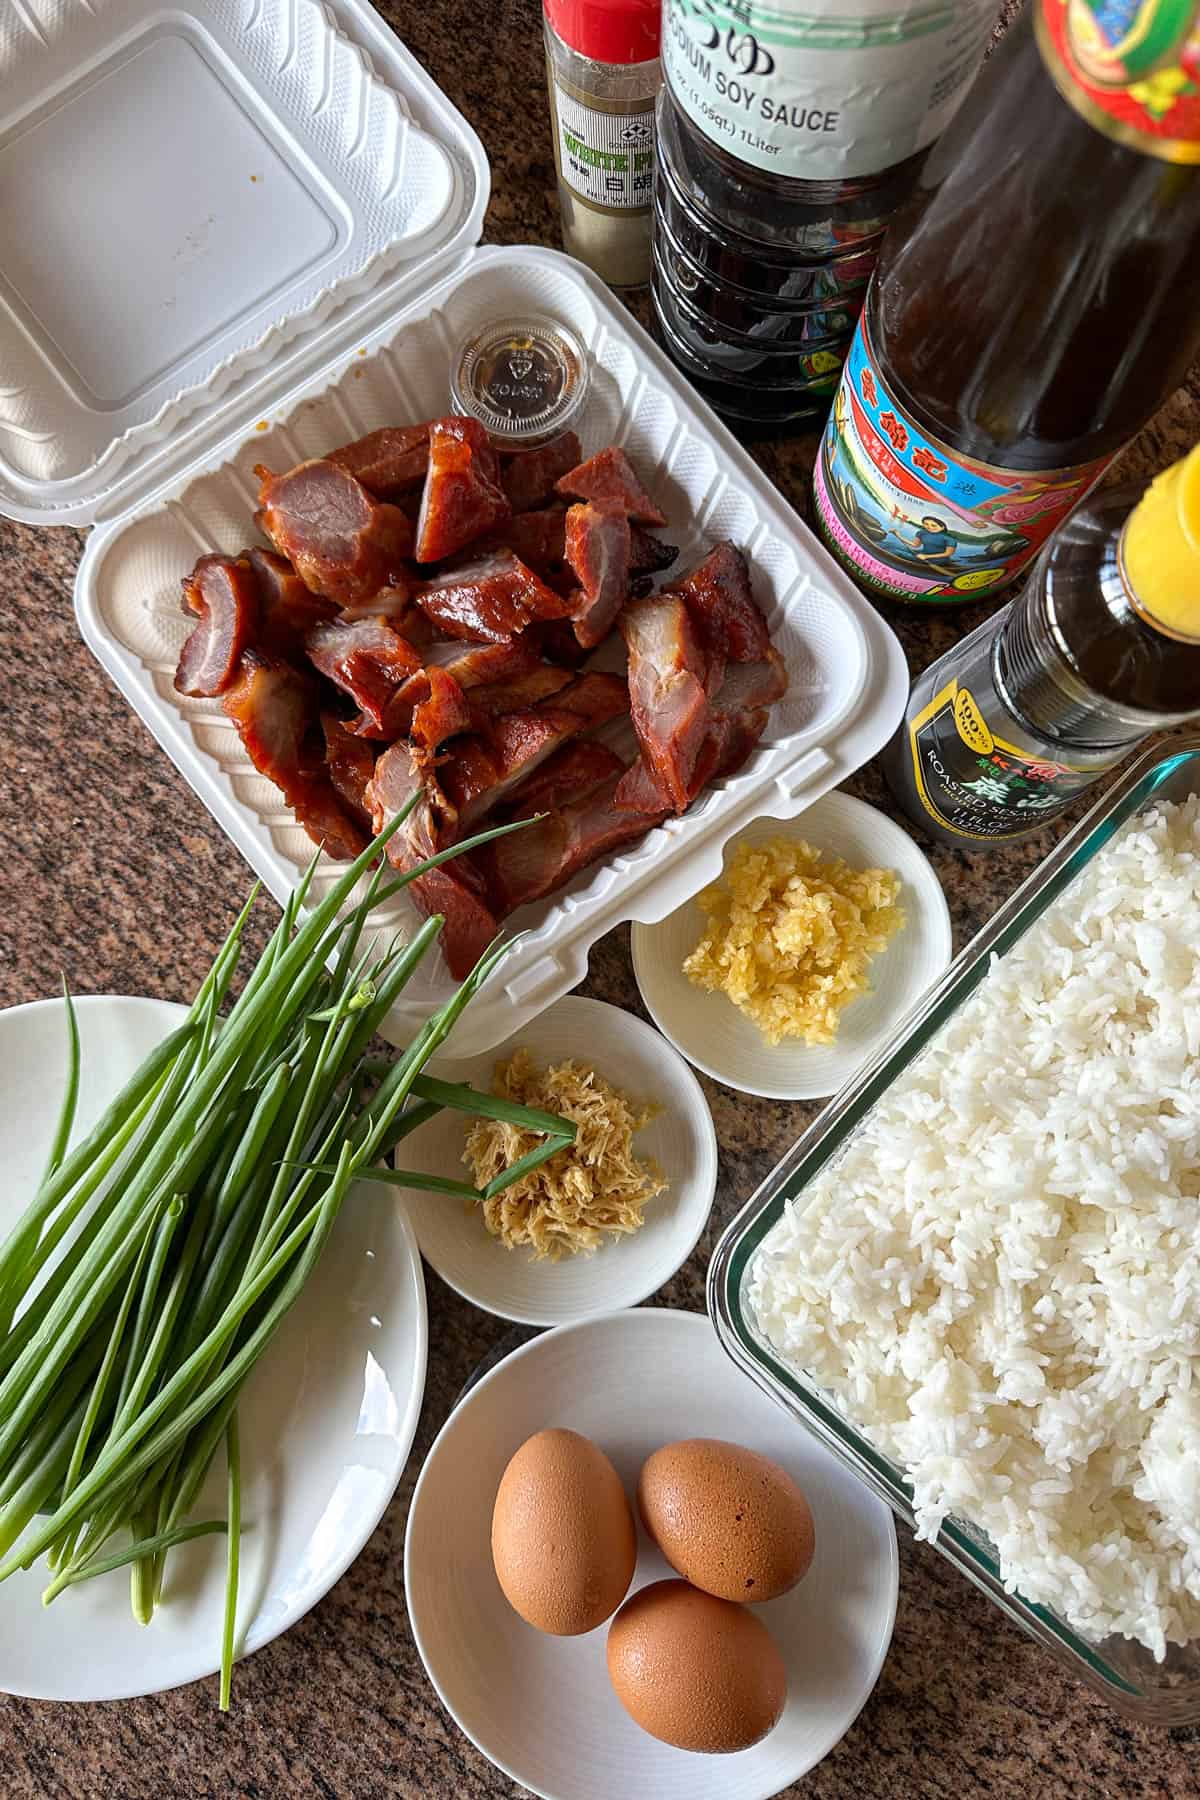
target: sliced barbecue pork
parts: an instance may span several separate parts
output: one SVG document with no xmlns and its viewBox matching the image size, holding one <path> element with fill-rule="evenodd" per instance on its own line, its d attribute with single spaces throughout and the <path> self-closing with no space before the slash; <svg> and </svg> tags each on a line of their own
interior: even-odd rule
<svg viewBox="0 0 1200 1800">
<path fill-rule="evenodd" d="M 328 459 L 349 471 L 376 497 L 390 500 L 414 492 L 423 482 L 429 463 L 429 421 L 410 426 L 381 428 L 330 453 Z"/>
<path fill-rule="evenodd" d="M 658 573 L 671 566 L 678 554 L 677 546 L 663 542 L 638 525 L 630 525 L 630 571 L 633 576 Z"/>
<path fill-rule="evenodd" d="M 363 721 L 376 731 L 384 731 L 388 705 L 404 682 L 422 669 L 421 655 L 383 619 L 363 618 L 348 623 L 338 620 L 316 627 L 306 638 L 307 653 L 315 669 L 349 695 L 361 709 Z"/>
<path fill-rule="evenodd" d="M 453 978 L 464 980 L 496 935 L 499 921 L 453 861 L 415 878 L 406 889 L 418 911 L 426 918 L 440 913 L 445 918 L 440 945 Z M 395 744 L 379 758 L 368 792 L 376 834 L 399 813 L 422 784 L 406 744 Z M 410 817 L 390 838 L 385 851 L 390 862 L 400 873 L 408 874 L 415 865 L 444 847 L 439 840 L 439 825 L 427 795 L 423 793 Z"/>
<path fill-rule="evenodd" d="M 313 840 L 323 845 L 329 855 L 345 861 L 358 854 L 367 841 L 340 802 L 322 758 L 315 728 L 317 713 L 317 686 L 313 678 L 285 660 L 268 658 L 252 649 L 242 655 L 237 678 L 222 698 L 223 710 L 234 723 L 253 766 L 279 787 L 289 807 Z"/>
<path fill-rule="evenodd" d="M 361 483 L 345 469 L 327 459 L 311 459 L 279 477 L 260 467 L 261 525 L 267 536 L 313 592 L 342 605 L 356 605 L 375 597 L 384 586 L 405 587 L 404 564 L 412 549 L 412 526 L 406 515 L 395 506 L 374 500 Z"/>
<path fill-rule="evenodd" d="M 278 553 L 255 547 L 246 552 L 257 579 L 260 602 L 260 621 L 255 644 L 269 655 L 285 656 L 294 661 L 303 661 L 305 636 L 313 628 L 338 616 L 338 608 L 335 603 L 313 593 L 299 577 L 289 561 Z"/>
<path fill-rule="evenodd" d="M 499 460 L 484 428 L 475 419 L 453 416 L 429 423 L 429 460 L 416 528 L 416 559 L 422 563 L 435 562 L 454 555 L 512 515 L 511 504 L 500 483 Z"/>
<path fill-rule="evenodd" d="M 366 791 L 374 772 L 378 751 L 376 746 L 352 732 L 344 721 L 331 711 L 322 711 L 321 724 L 325 742 L 325 762 L 333 787 L 350 816 L 369 831 L 372 827 L 372 819 Z"/>
<path fill-rule="evenodd" d="M 667 523 L 665 515 L 647 492 L 622 449 L 612 446 L 601 450 L 560 477 L 555 485 L 557 494 L 571 499 L 592 501 L 609 500 L 619 504 L 633 524 L 660 527 Z"/>
<path fill-rule="evenodd" d="M 417 588 L 415 598 L 422 609 L 445 636 L 500 644 L 513 638 L 533 622 L 561 618 L 568 613 L 568 604 L 510 550 L 499 550 L 445 571 Z"/>
<path fill-rule="evenodd" d="M 569 739 L 620 715 L 629 706 L 625 684 L 615 675 L 595 673 L 579 678 L 540 706 L 504 715 L 492 722 L 487 734 L 457 740 L 437 774 L 449 808 L 457 819 L 457 836 L 471 832 L 484 816 L 503 804 L 526 779 Z"/>
<path fill-rule="evenodd" d="M 604 500 L 573 505 L 566 515 L 565 545 L 567 558 L 580 584 L 571 615 L 576 637 L 582 646 L 591 650 L 607 636 L 628 593 L 630 569 L 630 524 L 621 505 Z"/>
<path fill-rule="evenodd" d="M 502 483 L 515 515 L 541 506 L 554 495 L 556 481 L 578 465 L 581 453 L 580 441 L 575 432 L 567 430 L 534 449 L 515 451 L 504 459 L 501 474 Z"/>
<path fill-rule="evenodd" d="M 656 777 L 667 807 L 681 813 L 690 802 L 695 764 L 707 728 L 709 713 L 705 683 L 710 661 L 696 635 L 688 609 L 678 594 L 665 593 L 627 605 L 619 620 L 629 654 L 629 685 L 631 712 L 643 758 Z"/>
<path fill-rule="evenodd" d="M 554 892 L 590 863 L 635 840 L 664 819 L 667 808 L 640 814 L 614 806 L 614 794 L 620 777 L 611 774 L 597 786 L 523 830 L 495 841 L 481 854 L 493 910 L 500 917 Z"/>
<path fill-rule="evenodd" d="M 715 655 L 732 662 L 751 663 L 766 661 L 771 646 L 765 619 L 753 596 L 746 558 L 728 539 L 717 544 L 696 568 L 671 583 L 671 591 L 680 595 L 687 605 L 699 633 Z"/>
<path fill-rule="evenodd" d="M 199 619 L 182 649 L 174 679 L 175 690 L 191 697 L 213 697 L 225 691 L 232 682 L 244 649 L 254 641 L 260 616 L 259 590 L 253 568 L 247 558 L 210 555 L 201 557 L 183 584 L 183 609 Z"/>
<path fill-rule="evenodd" d="M 570 741 L 555 753 L 513 793 L 510 812 L 512 818 L 530 818 L 540 813 L 554 811 L 591 793 L 603 783 L 622 774 L 625 765 L 615 751 L 598 740 L 583 738 Z"/>
</svg>

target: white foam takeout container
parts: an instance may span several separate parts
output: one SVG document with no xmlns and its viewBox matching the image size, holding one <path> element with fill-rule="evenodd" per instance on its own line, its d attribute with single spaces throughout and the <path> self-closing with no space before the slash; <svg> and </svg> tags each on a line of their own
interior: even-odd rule
<svg viewBox="0 0 1200 1800">
<path fill-rule="evenodd" d="M 186 14 L 149 0 L 21 0 L 0 8 L 0 219 L 7 248 L 0 273 L 0 510 L 20 520 L 95 525 L 79 569 L 74 603 L 84 640 L 275 897 L 288 893 L 313 850 L 272 784 L 254 772 L 218 702 L 179 697 L 171 680 L 186 631 L 178 585 L 199 554 L 254 542 L 255 462 L 281 469 L 376 427 L 449 411 L 449 358 L 464 336 L 491 318 L 535 308 L 574 327 L 592 354 L 592 382 L 580 429 L 586 453 L 614 440 L 626 446 L 669 515 L 683 564 L 724 535 L 743 546 L 792 686 L 747 766 L 639 843 L 583 872 L 562 892 L 513 916 L 524 935 L 456 1030 L 456 1055 L 489 1049 L 582 980 L 591 943 L 621 920 L 658 921 L 719 873 L 724 843 L 754 817 L 792 818 L 878 751 L 898 722 L 908 684 L 896 637 L 833 564 L 767 478 L 602 285 L 577 263 L 541 248 L 478 248 L 489 174 L 479 139 L 364 0 L 192 0 Z M 429 957 L 388 1023 L 399 1042 L 452 990 L 441 957 Z M 414 916 L 402 896 L 380 912 L 381 929 L 405 929 Z M 337 875 L 332 862 L 317 872 L 318 895 Z"/>
</svg>

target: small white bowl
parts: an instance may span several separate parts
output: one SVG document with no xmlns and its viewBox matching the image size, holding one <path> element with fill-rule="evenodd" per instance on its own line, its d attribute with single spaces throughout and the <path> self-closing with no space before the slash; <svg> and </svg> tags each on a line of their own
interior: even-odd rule
<svg viewBox="0 0 1200 1800">
<path fill-rule="evenodd" d="M 423 1256 L 446 1283 L 480 1308 L 519 1323 L 546 1327 L 573 1322 L 639 1303 L 666 1282 L 689 1257 L 709 1218 L 717 1180 L 717 1145 L 712 1119 L 700 1085 L 681 1057 L 646 1022 L 603 1002 L 572 996 L 560 1001 L 493 1051 L 459 1062 L 440 1061 L 436 1074 L 490 1091 L 495 1066 L 519 1047 L 527 1048 L 540 1068 L 571 1058 L 590 1066 L 633 1100 L 653 1103 L 661 1110 L 635 1137 L 636 1154 L 657 1160 L 669 1187 L 646 1205 L 644 1226 L 633 1235 L 606 1243 L 593 1254 L 536 1263 L 528 1249 L 507 1250 L 488 1232 L 477 1209 L 456 1197 L 410 1191 L 403 1198 Z M 414 1171 L 469 1179 L 462 1156 L 469 1119 L 446 1110 L 401 1143 L 396 1161 Z"/>
<path fill-rule="evenodd" d="M 948 906 L 932 866 L 910 836 L 882 812 L 849 795 L 832 791 L 793 821 L 761 819 L 727 845 L 726 863 L 737 845 L 781 837 L 802 839 L 856 867 L 884 867 L 897 871 L 906 926 L 869 965 L 870 989 L 842 1011 L 835 1044 L 810 1047 L 794 1037 L 771 1047 L 753 1022 L 722 993 L 708 993 L 690 982 L 681 966 L 705 930 L 705 919 L 695 898 L 655 925 L 635 924 L 631 933 L 634 971 L 645 1006 L 663 1033 L 698 1069 L 739 1091 L 779 1099 L 823 1098 L 835 1093 L 866 1060 L 952 958 L 952 937 Z"/>
<path fill-rule="evenodd" d="M 897 1536 L 888 1507 L 733 1364 L 704 1315 L 645 1308 L 541 1335 L 499 1363 L 455 1408 L 429 1451 L 412 1499 L 405 1548 L 405 1589 L 412 1636 L 446 1710 L 476 1746 L 515 1783 L 548 1800 L 763 1800 L 788 1788 L 825 1756 L 846 1732 L 875 1685 L 892 1635 L 898 1586 Z M 788 1698 L 778 1726 L 756 1746 L 730 1755 L 700 1755 L 673 1748 L 643 1733 L 618 1702 L 606 1669 L 607 1625 L 572 1639 L 546 1636 L 523 1622 L 505 1601 L 491 1562 L 490 1529 L 495 1493 L 507 1461 L 527 1437 L 547 1426 L 569 1427 L 593 1439 L 611 1458 L 630 1496 L 645 1458 L 665 1443 L 698 1435 L 735 1441 L 778 1461 L 801 1486 L 813 1512 L 816 1549 L 811 1569 L 794 1590 L 753 1610 L 774 1637 L 788 1670 Z M 674 1573 L 639 1527 L 639 1556 L 631 1592 Z"/>
</svg>

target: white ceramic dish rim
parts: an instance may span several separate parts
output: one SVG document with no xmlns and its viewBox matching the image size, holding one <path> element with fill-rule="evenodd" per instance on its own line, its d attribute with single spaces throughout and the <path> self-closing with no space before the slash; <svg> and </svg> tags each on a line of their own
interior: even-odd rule
<svg viewBox="0 0 1200 1800">
<path fill-rule="evenodd" d="M 411 1499 L 405 1537 L 404 1574 L 406 1593 L 409 1585 L 409 1554 L 412 1518 L 416 1512 L 423 1487 L 443 1436 L 454 1426 L 459 1417 L 511 1363 L 530 1357 L 545 1339 L 596 1327 L 597 1318 L 557 1326 L 512 1351 L 484 1375 L 456 1404 L 440 1428 L 424 1460 Z M 899 1549 L 893 1519 L 887 1534 L 890 1600 L 886 1626 L 860 1703 L 808 1765 L 792 1777 L 792 1783 L 800 1780 L 829 1755 L 853 1726 L 874 1691 L 894 1636 L 899 1594 Z M 409 1613 L 409 1625 L 426 1674 L 446 1712 L 481 1755 L 522 1790 L 536 1794 L 539 1800 L 554 1800 L 539 1788 L 530 1788 L 523 1778 L 505 1763 L 496 1759 L 475 1737 L 442 1688 L 432 1670 L 417 1620 Z M 640 1307 L 600 1316 L 615 1321 L 635 1311 L 688 1322 L 681 1329 L 694 1329 L 693 1322 L 699 1320 L 713 1330 L 708 1314 L 667 1307 L 650 1308 Z M 761 1800 L 773 1800 L 765 1794 Z"/>
<path fill-rule="evenodd" d="M 698 1199 L 695 1203 L 699 1216 L 694 1235 L 680 1252 L 671 1270 L 656 1273 L 653 1280 L 628 1297 L 622 1310 L 636 1308 L 673 1277 L 692 1255 L 710 1220 L 719 1173 L 719 1146 L 711 1111 L 695 1074 L 686 1057 L 655 1026 L 620 1007 L 585 996 L 573 994 L 554 1004 L 561 1006 L 579 1002 L 587 1006 L 600 1006 L 624 1019 L 630 1030 L 653 1038 L 677 1066 L 677 1073 L 693 1088 L 700 1105 L 698 1116 L 703 1122 L 697 1140 L 705 1165 L 703 1180 L 697 1187 L 707 1195 L 701 1213 Z M 567 1324 L 583 1324 L 612 1313 L 611 1307 L 562 1322 L 533 1313 L 497 1307 L 459 1282 L 427 1247 L 418 1231 L 415 1236 L 422 1256 L 447 1287 L 478 1309 L 515 1324 L 534 1326 L 546 1330 L 566 1328 Z M 448 1060 L 437 1065 L 437 1073 L 452 1080 L 463 1066 Z M 604 1256 L 606 1246 L 595 1253 Z"/>
<path fill-rule="evenodd" d="M 396 1439 L 395 1479 L 383 1484 L 379 1506 L 364 1509 L 358 1528 L 345 1542 L 338 1555 L 282 1614 L 256 1630 L 253 1620 L 243 1635 L 238 1659 L 240 1663 L 290 1629 L 325 1597 L 360 1555 L 389 1507 L 410 1460 L 424 1401 L 428 1360 L 428 1306 L 421 1258 L 412 1226 L 402 1208 L 393 1207 L 391 1216 L 413 1270 L 417 1309 L 415 1323 L 416 1353 L 399 1434 Z M 215 1659 L 193 1674 L 157 1687 L 122 1685 L 102 1697 L 66 1699 L 54 1695 L 49 1703 L 83 1706 L 137 1698 L 147 1698 L 207 1679 L 218 1669 Z M 165 1022 L 178 1023 L 188 1011 L 184 1005 L 150 996 L 101 993 L 73 995 L 74 1006 L 81 1012 L 116 1003 L 132 1003 L 162 1011 Z M 62 1000 L 51 998 L 27 1002 L 0 1010 L 5 1019 L 62 1006 Z M 45 1702 L 47 1696 L 11 1688 L 3 1690 L 13 1697 Z"/>
</svg>

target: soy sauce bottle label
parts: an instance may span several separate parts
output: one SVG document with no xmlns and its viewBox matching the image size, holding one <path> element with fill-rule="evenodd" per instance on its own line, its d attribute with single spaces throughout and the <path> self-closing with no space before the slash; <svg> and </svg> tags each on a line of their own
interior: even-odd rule
<svg viewBox="0 0 1200 1800">
<path fill-rule="evenodd" d="M 978 67 L 995 10 L 994 0 L 944 0 L 916 6 L 909 0 L 869 0 L 863 5 L 829 0 L 666 0 L 662 48 L 664 71 L 676 101 L 699 130 L 739 160 L 790 179 L 841 180 L 878 174 L 930 144 L 949 122 Z"/>
<path fill-rule="evenodd" d="M 1111 456 L 1063 470 L 1028 472 L 975 462 L 921 429 L 890 391 L 871 346 L 864 316 L 853 341 L 814 468 L 814 498 L 818 527 L 835 556 L 863 583 L 878 593 L 912 602 L 956 602 L 980 597 L 1007 587 L 1107 467 Z"/>
<path fill-rule="evenodd" d="M 1085 769 L 1031 754 L 1003 738 L 995 736 L 971 689 L 951 678 L 906 725 L 912 778 L 921 807 L 942 828 L 962 838 L 995 840 L 1022 836 L 1058 813 L 1102 771 L 1095 761 Z"/>
<path fill-rule="evenodd" d="M 1200 164 L 1200 9 L 1193 0 L 1036 0 L 1035 29 L 1041 55 L 1060 93 L 1094 128 L 1121 143 L 1173 163 Z"/>
</svg>

